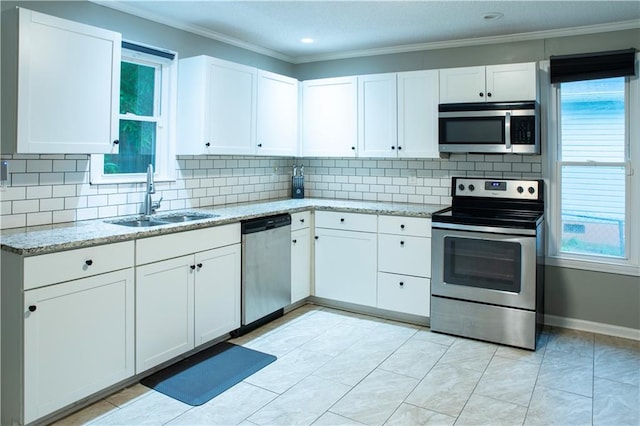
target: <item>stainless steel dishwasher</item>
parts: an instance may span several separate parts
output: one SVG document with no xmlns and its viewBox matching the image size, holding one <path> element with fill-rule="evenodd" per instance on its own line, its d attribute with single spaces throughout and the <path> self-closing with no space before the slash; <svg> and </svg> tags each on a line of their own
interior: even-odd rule
<svg viewBox="0 0 640 426">
<path fill-rule="evenodd" d="M 269 320 L 283 314 L 283 307 L 289 305 L 291 300 L 291 218 L 289 214 L 285 214 L 246 221 L 242 222 L 242 328 L 244 332 L 256 327 Z"/>
</svg>

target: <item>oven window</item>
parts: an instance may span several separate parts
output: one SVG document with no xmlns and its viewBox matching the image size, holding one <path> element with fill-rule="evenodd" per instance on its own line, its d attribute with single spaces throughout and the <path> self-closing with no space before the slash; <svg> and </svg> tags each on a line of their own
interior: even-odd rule
<svg viewBox="0 0 640 426">
<path fill-rule="evenodd" d="M 519 293 L 521 289 L 521 245 L 514 242 L 497 241 L 452 237 L 444 237 L 444 280 L 446 284 L 451 284 Z"/>
<path fill-rule="evenodd" d="M 489 117 L 487 118 L 444 118 L 440 119 L 440 142 L 451 144 L 504 144 L 505 135 L 504 134 L 504 117 Z"/>
</svg>

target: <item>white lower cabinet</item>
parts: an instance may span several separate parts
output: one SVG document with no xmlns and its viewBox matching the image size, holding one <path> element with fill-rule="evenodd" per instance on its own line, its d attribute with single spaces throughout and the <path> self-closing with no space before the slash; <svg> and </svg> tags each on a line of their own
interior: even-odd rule
<svg viewBox="0 0 640 426">
<path fill-rule="evenodd" d="M 311 273 L 312 269 L 311 234 L 311 213 L 309 211 L 291 214 L 292 223 L 291 228 L 291 303 L 297 302 L 311 295 Z"/>
<path fill-rule="evenodd" d="M 24 422 L 28 423 L 122 380 L 134 374 L 134 292 L 133 267 L 123 270 L 31 290 L 25 292 L 24 349 L 24 385 L 25 405 Z"/>
<path fill-rule="evenodd" d="M 398 312 L 422 316 L 429 316 L 430 300 L 431 252 L 431 219 L 394 216 L 379 216 L 378 226 L 380 233 L 378 237 L 378 280 L 377 307 Z"/>
<path fill-rule="evenodd" d="M 234 224 L 138 240 L 136 249 L 138 262 L 150 261 L 136 267 L 136 373 L 140 373 L 240 327 L 241 248 L 239 224 Z"/>
<path fill-rule="evenodd" d="M 376 303 L 377 260 L 377 234 L 375 216 L 354 214 L 342 214 L 334 212 L 326 212 L 318 211 L 316 215 L 315 246 L 315 296 L 345 302 L 375 307 Z M 334 221 L 337 226 L 343 226 L 342 229 L 319 228 L 319 224 L 327 226 Z M 360 231 L 352 231 L 348 229 L 360 229 Z"/>
</svg>

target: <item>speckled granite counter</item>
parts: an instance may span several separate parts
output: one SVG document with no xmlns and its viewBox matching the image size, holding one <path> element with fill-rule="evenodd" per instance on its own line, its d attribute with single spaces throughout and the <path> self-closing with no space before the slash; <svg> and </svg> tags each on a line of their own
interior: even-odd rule
<svg viewBox="0 0 640 426">
<path fill-rule="evenodd" d="M 1 249 L 29 256 L 89 246 L 129 240 L 232 223 L 263 216 L 309 210 L 341 211 L 359 213 L 421 217 L 431 217 L 432 213 L 445 207 L 441 205 L 394 203 L 322 199 L 287 199 L 274 201 L 228 205 L 219 208 L 213 207 L 188 210 L 216 214 L 217 217 L 190 222 L 142 228 L 135 228 L 109 223 L 114 218 L 10 229 L 0 231 Z"/>
</svg>

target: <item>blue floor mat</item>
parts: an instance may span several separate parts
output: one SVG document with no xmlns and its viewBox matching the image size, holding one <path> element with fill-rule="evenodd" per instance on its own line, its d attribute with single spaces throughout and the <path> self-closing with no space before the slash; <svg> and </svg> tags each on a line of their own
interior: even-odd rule
<svg viewBox="0 0 640 426">
<path fill-rule="evenodd" d="M 142 384 L 164 394 L 187 404 L 194 406 L 201 405 L 263 368 L 277 359 L 275 356 L 239 346 L 226 342 L 222 342 L 216 345 L 157 372 L 141 380 Z"/>
</svg>

